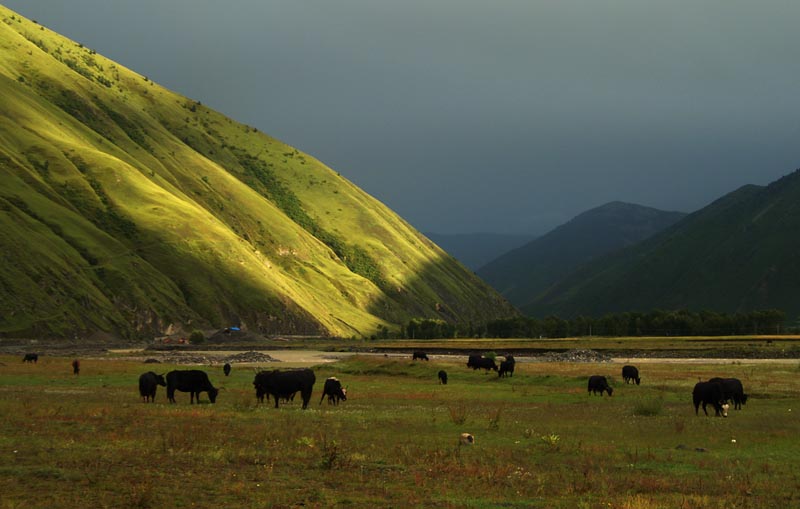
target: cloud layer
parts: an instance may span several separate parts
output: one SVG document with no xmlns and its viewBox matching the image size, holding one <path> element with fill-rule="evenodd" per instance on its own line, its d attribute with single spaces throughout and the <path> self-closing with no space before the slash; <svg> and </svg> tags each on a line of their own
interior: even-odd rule
<svg viewBox="0 0 800 509">
<path fill-rule="evenodd" d="M 630 0 L 533 1 L 409 0 L 403 2 L 251 0 L 141 0 L 137 2 L 6 0 L 5 5 L 112 58 L 162 84 L 311 153 L 384 202 L 422 230 L 446 233 L 483 231 L 540 233 L 587 209 L 618 199 L 669 210 L 692 211 L 746 183 L 765 184 L 799 167 L 800 61 L 796 57 L 796 20 L 800 18 L 800 4 L 794 2 L 678 1 L 655 3 Z"/>
</svg>

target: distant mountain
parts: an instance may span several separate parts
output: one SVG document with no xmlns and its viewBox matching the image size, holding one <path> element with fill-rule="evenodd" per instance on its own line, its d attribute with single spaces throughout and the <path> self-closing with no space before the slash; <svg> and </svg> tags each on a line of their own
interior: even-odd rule
<svg viewBox="0 0 800 509">
<path fill-rule="evenodd" d="M 800 314 L 800 200 L 800 169 L 766 187 L 750 185 L 742 187 L 689 216 L 666 230 L 635 246 L 594 261 L 555 285 L 523 308 L 526 312 L 537 315 L 555 313 L 562 316 L 593 315 L 630 310 L 672 309 L 709 310 L 731 312 L 771 308 L 782 309 L 792 321 Z"/>
<path fill-rule="evenodd" d="M 668 227 L 687 215 L 680 212 L 667 212 L 648 207 L 620 202 L 612 202 L 583 213 L 548 233 L 502 256 L 478 269 L 477 274 L 485 280 L 524 312 L 529 310 L 532 303 L 551 286 L 570 274 L 583 264 L 598 257 L 637 243 Z"/>
<path fill-rule="evenodd" d="M 378 201 L 311 156 L 165 88 L 86 47 L 0 6 L 0 246 L 0 335 L 22 337 L 84 337 L 98 332 L 132 338 L 235 325 L 249 331 L 266 334 L 297 334 L 363 337 L 396 329 L 413 317 L 442 319 L 452 323 L 476 323 L 517 313 L 505 299 Z M 262 100 L 280 100 L 267 94 Z"/>
<path fill-rule="evenodd" d="M 505 253 L 506 253 L 533 240 L 536 235 L 518 235 L 487 233 L 456 234 L 424 233 L 427 237 L 471 270 L 476 270 Z"/>
</svg>

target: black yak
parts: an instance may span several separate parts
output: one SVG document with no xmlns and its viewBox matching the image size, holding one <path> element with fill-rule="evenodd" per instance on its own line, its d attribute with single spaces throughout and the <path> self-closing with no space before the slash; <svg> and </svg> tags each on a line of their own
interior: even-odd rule
<svg viewBox="0 0 800 509">
<path fill-rule="evenodd" d="M 299 369 L 283 371 L 278 370 L 266 371 L 262 371 L 256 374 L 253 384 L 256 389 L 256 394 L 259 399 L 263 399 L 263 395 L 271 395 L 275 400 L 275 408 L 279 407 L 279 398 L 288 398 L 293 397 L 294 393 L 300 391 L 303 402 L 302 408 L 306 409 L 309 402 L 316 378 L 312 369 Z"/>
<path fill-rule="evenodd" d="M 715 416 L 720 416 L 727 417 L 727 411 L 729 406 L 725 401 L 722 383 L 709 381 L 710 382 L 698 382 L 694 387 L 692 394 L 696 415 L 699 415 L 699 407 L 702 403 L 704 413 L 708 416 L 706 404 L 713 404 L 715 411 Z"/>
<path fill-rule="evenodd" d="M 346 396 L 347 390 L 343 388 L 340 381 L 334 377 L 329 377 L 324 381 L 323 393 L 319 403 L 321 404 L 323 399 L 327 396 L 329 405 L 330 404 L 338 405 L 339 401 L 346 401 L 347 397 Z"/>
<path fill-rule="evenodd" d="M 721 384 L 723 391 L 723 399 L 727 402 L 733 402 L 735 410 L 741 410 L 742 404 L 746 404 L 748 397 L 748 395 L 744 393 L 742 384 L 740 380 L 736 378 L 711 378 L 708 382 L 716 382 Z"/>
<path fill-rule="evenodd" d="M 498 374 L 499 377 L 511 376 L 513 377 L 515 366 L 515 361 L 514 357 L 509 355 L 510 356 L 506 356 L 506 359 L 500 363 Z"/>
<path fill-rule="evenodd" d="M 631 383 L 635 383 L 636 385 L 640 385 L 641 378 L 640 380 L 638 369 L 634 366 L 630 365 L 625 365 L 622 369 L 622 377 L 626 384 Z"/>
<path fill-rule="evenodd" d="M 174 394 L 175 390 L 190 393 L 190 403 L 194 403 L 196 398 L 199 404 L 199 396 L 201 392 L 207 392 L 211 403 L 214 403 L 218 394 L 218 389 L 214 388 L 205 372 L 200 370 L 175 370 L 170 372 L 166 375 L 167 391 L 168 400 L 175 404 Z"/>
<path fill-rule="evenodd" d="M 151 371 L 142 374 L 139 378 L 139 390 L 140 394 L 143 399 L 143 402 L 155 402 L 155 398 L 158 385 L 165 386 L 167 385 L 163 374 L 157 374 Z"/>
<path fill-rule="evenodd" d="M 595 375 L 589 377 L 588 384 L 588 391 L 596 395 L 598 392 L 602 397 L 603 391 L 607 392 L 610 397 L 613 392 L 613 388 L 609 386 L 608 382 L 604 376 Z"/>
<path fill-rule="evenodd" d="M 480 355 L 470 355 L 466 366 L 474 370 L 481 369 L 498 371 L 498 367 L 493 359 L 484 357 Z"/>
</svg>

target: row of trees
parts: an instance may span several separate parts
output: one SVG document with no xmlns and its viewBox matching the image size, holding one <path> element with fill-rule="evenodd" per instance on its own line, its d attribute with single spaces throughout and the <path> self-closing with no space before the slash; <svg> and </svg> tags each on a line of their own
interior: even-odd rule
<svg viewBox="0 0 800 509">
<path fill-rule="evenodd" d="M 581 316 L 568 320 L 553 316 L 542 318 L 518 317 L 491 321 L 482 326 L 457 326 L 437 319 L 412 319 L 401 333 L 402 337 L 414 339 L 469 337 L 518 338 L 532 338 L 545 337 L 550 338 L 604 336 L 618 337 L 629 336 L 711 336 L 777 334 L 783 333 L 787 314 L 781 310 L 770 309 L 746 312 L 728 313 L 711 311 L 665 310 L 656 310 L 648 312 L 627 312 L 607 315 L 597 318 Z"/>
<path fill-rule="evenodd" d="M 456 326 L 441 319 L 427 319 L 415 318 L 410 320 L 402 332 L 403 337 L 411 339 L 426 339 L 449 338 L 457 337 L 457 333 Z"/>
<path fill-rule="evenodd" d="M 599 318 L 580 316 L 570 320 L 566 320 L 552 316 L 541 319 L 531 318 L 517 318 L 493 321 L 487 324 L 486 336 L 503 338 L 516 337 L 532 338 L 539 337 L 628 336 L 703 336 L 779 334 L 786 320 L 785 312 L 773 309 L 747 312 L 729 313 L 706 311 L 697 312 L 685 310 L 655 310 L 647 313 L 631 312 L 608 314 Z"/>
</svg>

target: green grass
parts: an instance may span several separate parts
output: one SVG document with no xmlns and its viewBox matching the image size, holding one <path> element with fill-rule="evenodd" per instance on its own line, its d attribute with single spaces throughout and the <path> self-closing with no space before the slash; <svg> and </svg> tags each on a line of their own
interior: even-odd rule
<svg viewBox="0 0 800 509">
<path fill-rule="evenodd" d="M 796 474 L 799 464 L 795 413 L 800 410 L 800 394 L 793 385 L 799 370 L 794 364 L 641 365 L 643 386 L 624 386 L 615 364 L 518 363 L 513 379 L 469 370 L 461 363 L 359 357 L 315 367 L 317 382 L 309 410 L 302 411 L 298 400 L 276 409 L 256 402 L 252 386 L 253 368 L 235 365 L 231 377 L 223 377 L 220 366 L 203 367 L 221 391 L 216 404 L 189 405 L 187 394 L 177 393 L 178 404 L 169 405 L 161 387 L 155 404 L 140 403 L 136 386 L 137 375 L 152 368 L 161 373 L 174 367 L 107 359 L 83 359 L 81 376 L 72 376 L 68 358 L 42 356 L 38 365 L 21 364 L 19 357 L 0 357 L 0 452 L 4 459 L 0 472 L 3 507 L 65 507 L 79 504 L 100 507 L 208 507 L 226 504 L 243 507 L 339 506 L 412 507 L 789 507 L 796 503 Z M 695 380 L 719 374 L 741 378 L 752 399 L 727 419 L 694 416 L 690 393 Z M 322 380 L 335 375 L 348 387 L 349 399 L 336 407 L 318 403 Z M 585 377 L 595 373 L 608 375 L 616 389 L 612 398 L 592 396 L 586 392 Z M 660 400 L 660 410 L 649 416 L 636 410 L 641 401 Z M 462 431 L 476 436 L 475 446 L 458 446 Z M 437 385 L 436 371 L 447 369 L 449 385 Z"/>
</svg>

